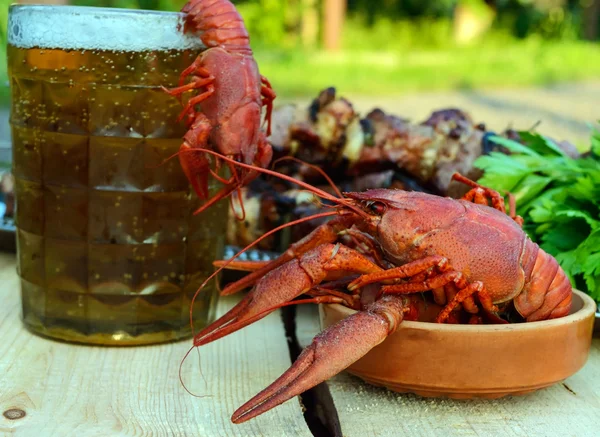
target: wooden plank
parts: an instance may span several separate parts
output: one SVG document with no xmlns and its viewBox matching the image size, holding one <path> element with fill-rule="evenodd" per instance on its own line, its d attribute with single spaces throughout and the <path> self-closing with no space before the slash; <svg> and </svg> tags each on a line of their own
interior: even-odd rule
<svg viewBox="0 0 600 437">
<path fill-rule="evenodd" d="M 19 318 L 20 304 L 14 256 L 0 253 L 0 339 L 0 413 L 17 407 L 28 414 L 20 420 L 10 420 L 0 415 L 0 435 L 35 436 L 157 436 L 161 435 L 230 436 L 310 436 L 298 400 L 293 400 L 245 424 L 235 425 L 230 422 L 231 414 L 242 404 L 276 378 L 290 365 L 289 354 L 279 314 L 274 314 L 238 333 L 201 348 L 203 378 L 199 375 L 197 355 L 193 352 L 185 363 L 183 377 L 191 391 L 208 397 L 195 398 L 186 393 L 181 386 L 178 377 L 178 364 L 190 345 L 189 341 L 157 346 L 124 348 L 88 347 L 50 341 L 31 334 L 25 330 Z M 220 300 L 218 312 L 223 313 L 240 298 Z"/>
<path fill-rule="evenodd" d="M 445 399 L 428 399 L 406 394 L 400 394 L 366 384 L 358 378 L 344 373 L 327 382 L 339 416 L 344 437 L 426 436 L 453 437 L 492 436 L 528 437 L 557 436 L 590 437 L 600 435 L 600 338 L 594 338 L 590 358 L 584 368 L 565 382 L 526 396 L 489 400 L 462 401 Z M 303 345 L 309 344 L 320 330 L 318 312 L 315 306 L 298 307 L 297 334 L 299 342 Z"/>
</svg>

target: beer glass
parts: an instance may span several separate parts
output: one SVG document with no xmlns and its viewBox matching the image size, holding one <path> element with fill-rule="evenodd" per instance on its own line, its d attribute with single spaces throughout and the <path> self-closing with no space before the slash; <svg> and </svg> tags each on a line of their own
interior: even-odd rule
<svg viewBox="0 0 600 437">
<path fill-rule="evenodd" d="M 197 217 L 192 214 L 199 205 L 176 159 L 166 159 L 177 152 L 187 127 L 176 121 L 182 104 L 160 88 L 177 85 L 179 75 L 202 50 L 200 39 L 181 32 L 182 14 L 173 13 L 65 6 L 21 6 L 10 7 L 8 31 L 8 60 L 12 98 L 13 170 L 16 180 L 18 267 L 21 283 L 23 321 L 30 330 L 46 336 L 71 341 L 102 344 L 140 344 L 182 339 L 190 334 L 190 299 L 212 270 L 212 261 L 222 256 L 228 204 L 222 202 Z M 212 316 L 214 285 L 210 285 L 200 293 L 192 312 L 198 328 Z"/>
</svg>

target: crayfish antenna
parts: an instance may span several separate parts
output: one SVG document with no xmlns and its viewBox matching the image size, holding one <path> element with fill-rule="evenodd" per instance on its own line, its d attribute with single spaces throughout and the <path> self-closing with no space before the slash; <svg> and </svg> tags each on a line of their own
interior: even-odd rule
<svg viewBox="0 0 600 437">
<path fill-rule="evenodd" d="M 253 272 L 258 270 L 269 265 L 271 261 L 236 261 L 230 262 L 226 260 L 218 260 L 213 262 L 213 266 L 218 267 L 225 266 L 226 269 L 231 270 L 249 272 Z"/>
<path fill-rule="evenodd" d="M 197 215 L 205 211 L 212 206 L 221 200 L 225 198 L 235 191 L 235 190 L 239 188 L 239 184 L 234 184 L 236 185 L 222 187 L 223 188 L 209 199 L 197 209 L 194 211 L 193 215 Z M 204 197 L 207 198 L 208 196 Z"/>
<path fill-rule="evenodd" d="M 329 176 L 324 170 L 317 166 L 313 164 L 307 163 L 297 158 L 288 156 L 277 159 L 273 164 L 274 168 L 279 162 L 286 161 L 292 161 L 308 167 L 319 173 L 327 182 L 330 186 L 334 192 L 340 199 L 344 197 L 342 193 Z"/>
<path fill-rule="evenodd" d="M 405 308 L 401 297 L 389 295 L 372 304 L 364 311 L 358 312 L 330 327 L 315 337 L 311 345 L 305 348 L 293 365 L 273 383 L 242 406 L 232 415 L 232 422 L 238 424 L 251 419 L 298 395 L 337 374 L 359 359 L 393 333 L 402 320 Z"/>
<path fill-rule="evenodd" d="M 330 201 L 337 205 L 342 206 L 362 217 L 369 220 L 369 215 L 364 211 L 356 206 L 346 198 L 340 198 L 335 196 L 309 184 L 278 172 L 264 168 L 242 163 L 234 160 L 213 150 L 197 147 L 193 150 L 200 153 L 200 152 L 215 156 L 226 162 L 242 168 L 269 175 L 274 176 L 292 183 L 307 190 L 316 195 L 322 198 Z"/>
<path fill-rule="evenodd" d="M 194 303 L 198 295 L 204 287 L 231 263 L 232 263 L 241 255 L 255 246 L 260 243 L 261 240 L 285 228 L 311 220 L 316 218 L 327 217 L 336 215 L 336 212 L 329 212 L 325 213 L 320 213 L 291 222 L 280 226 L 268 232 L 258 239 L 241 250 L 229 260 L 223 262 L 218 269 L 209 276 L 199 287 L 192 298 L 189 312 L 191 330 L 194 334 L 193 313 Z M 214 329 L 220 325 L 216 326 L 217 320 L 214 323 L 210 325 Z M 201 331 L 204 332 L 208 332 L 208 327 Z M 194 338 L 198 337 L 196 334 Z"/>
</svg>

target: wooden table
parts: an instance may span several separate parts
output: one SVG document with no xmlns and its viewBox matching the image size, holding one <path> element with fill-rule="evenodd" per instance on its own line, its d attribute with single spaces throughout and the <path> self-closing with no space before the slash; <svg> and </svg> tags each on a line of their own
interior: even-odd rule
<svg viewBox="0 0 600 437">
<path fill-rule="evenodd" d="M 0 415 L 0 435 L 36 436 L 313 436 L 303 414 L 303 407 L 297 398 L 242 425 L 231 425 L 230 417 L 234 410 L 281 374 L 290 364 L 290 351 L 281 318 L 277 313 L 237 333 L 201 349 L 202 379 L 199 375 L 196 355 L 192 354 L 184 366 L 183 376 L 190 390 L 208 397 L 195 398 L 184 392 L 178 378 L 179 362 L 189 347 L 189 341 L 159 346 L 128 348 L 89 347 L 50 341 L 31 334 L 24 329 L 20 319 L 20 303 L 14 255 L 0 254 L 0 367 L 0 412 L 22 410 L 26 416 L 10 419 Z M 317 399 L 307 402 L 312 429 L 319 435 L 368 436 L 577 436 L 600 436 L 600 339 L 595 338 L 588 364 L 583 369 L 564 383 L 528 396 L 490 401 L 460 401 L 421 399 L 411 395 L 398 395 L 383 389 L 372 387 L 349 375 L 337 376 L 316 391 Z M 296 320 L 296 340 L 305 345 L 319 329 L 316 307 L 298 308 Z M 237 299 L 223 299 L 219 304 L 220 314 L 231 307 Z M 320 419 L 326 424 L 314 427 L 314 419 Z"/>
</svg>

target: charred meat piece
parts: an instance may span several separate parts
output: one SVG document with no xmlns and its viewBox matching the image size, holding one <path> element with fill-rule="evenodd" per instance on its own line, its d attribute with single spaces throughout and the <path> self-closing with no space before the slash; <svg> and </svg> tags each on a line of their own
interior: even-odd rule
<svg viewBox="0 0 600 437">
<path fill-rule="evenodd" d="M 446 195 L 452 175 L 456 171 L 466 174 L 472 167 L 473 162 L 482 152 L 481 141 L 484 133 L 479 125 L 474 124 L 469 115 L 457 109 L 440 110 L 433 113 L 428 120 L 420 124 L 411 124 L 408 120 L 386 114 L 379 108 L 366 115 L 372 134 L 372 144 L 363 147 L 360 159 L 352 167 L 349 174 L 356 176 L 371 172 L 393 169 L 413 178 L 418 185 L 434 193 Z"/>
<path fill-rule="evenodd" d="M 289 160 L 277 159 L 292 156 L 325 172 L 341 192 L 366 190 L 372 188 L 393 188 L 411 191 L 419 191 L 458 198 L 469 188 L 463 184 L 451 183 L 452 174 L 458 172 L 474 180 L 481 178 L 481 171 L 472 167 L 474 162 L 480 155 L 494 151 L 509 152 L 489 139 L 495 134 L 482 123 L 476 124 L 468 113 L 456 108 L 436 110 L 424 121 L 419 124 L 376 108 L 361 118 L 349 100 L 339 96 L 333 86 L 324 90 L 305 108 L 289 105 L 277 108 L 273 111 L 273 132 L 269 139 L 274 151 L 275 170 L 333 193 L 322 174 L 313 167 Z M 246 221 L 240 222 L 231 217 L 227 242 L 243 247 L 277 226 L 325 210 L 326 206 L 312 195 L 300 190 L 294 184 L 275 178 L 262 176 L 243 191 L 246 209 Z M 315 220 L 278 233 L 261 241 L 259 248 L 278 251 L 312 231 L 323 219 L 319 223 Z M 522 141 L 516 131 L 508 130 L 501 136 Z M 573 149 L 567 144 L 556 143 L 571 154 Z"/>
<path fill-rule="evenodd" d="M 434 170 L 431 179 L 427 182 L 441 193 L 447 193 L 451 181 L 452 175 L 456 172 L 466 175 L 472 170 L 474 161 L 482 154 L 482 140 L 484 133 L 472 120 L 470 116 L 464 112 L 457 109 L 449 109 L 434 112 L 423 124 L 432 127 L 436 133 L 435 139 L 429 151 L 433 159 L 432 166 Z M 436 150 L 434 154 L 431 149 Z"/>
<path fill-rule="evenodd" d="M 434 132 L 431 128 L 410 124 L 408 120 L 387 114 L 380 109 L 375 109 L 369 113 L 365 119 L 371 131 L 371 144 L 363 146 L 359 160 L 354 163 L 349 172 L 353 177 L 367 173 L 376 172 L 392 169 L 402 169 L 406 173 L 420 180 L 428 179 L 423 174 L 422 161 Z"/>
<path fill-rule="evenodd" d="M 310 105 L 306 119 L 295 122 L 290 125 L 290 149 L 296 157 L 307 162 L 324 166 L 327 170 L 337 166 L 342 162 L 352 163 L 357 160 L 364 143 L 364 136 L 359 115 L 347 99 L 336 97 L 335 88 L 329 88 L 321 92 L 317 99 Z"/>
</svg>

